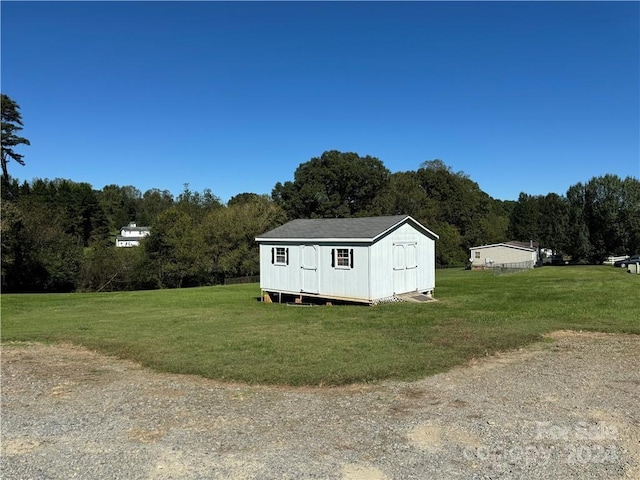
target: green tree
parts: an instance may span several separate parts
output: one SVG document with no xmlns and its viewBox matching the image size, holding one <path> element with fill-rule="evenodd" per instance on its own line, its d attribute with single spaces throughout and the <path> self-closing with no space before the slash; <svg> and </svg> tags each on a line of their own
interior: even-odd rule
<svg viewBox="0 0 640 480">
<path fill-rule="evenodd" d="M 557 254 L 563 251 L 563 248 L 567 241 L 567 235 L 569 223 L 568 203 L 566 198 L 553 193 L 550 193 L 545 196 L 540 197 L 540 213 L 538 225 L 538 243 L 544 248 L 548 248 L 552 250 Z"/>
<path fill-rule="evenodd" d="M 437 222 L 429 227 L 440 236 L 436 243 L 436 264 L 441 266 L 464 265 L 468 258 L 468 253 L 462 245 L 463 241 L 462 237 L 456 227 L 446 222 Z"/>
<path fill-rule="evenodd" d="M 586 204 L 585 193 L 585 187 L 581 182 L 570 187 L 567 192 L 568 208 L 568 224 L 566 242 L 563 249 L 566 253 L 570 255 L 574 261 L 587 259 L 592 257 L 593 249 L 589 239 L 589 233 L 587 223 L 585 219 Z"/>
<path fill-rule="evenodd" d="M 2 266 L 3 280 L 6 291 L 21 292 L 69 292 L 75 289 L 78 275 L 82 261 L 82 245 L 80 239 L 66 233 L 60 222 L 60 214 L 45 204 L 35 202 L 28 198 L 23 198 L 18 201 L 2 203 Z"/>
<path fill-rule="evenodd" d="M 202 239 L 192 218 L 184 211 L 174 206 L 159 215 L 157 219 L 151 226 L 151 234 L 141 245 L 154 265 L 158 286 L 162 288 L 176 288 L 200 285 L 206 282 L 207 260 L 204 254 L 205 250 Z"/>
<path fill-rule="evenodd" d="M 114 291 L 158 288 L 157 281 L 153 273 L 153 269 L 143 248 L 117 248 L 112 244 L 98 243 L 85 250 L 85 254 L 79 278 L 78 289 L 84 291 Z"/>
<path fill-rule="evenodd" d="M 284 210 L 265 195 L 245 194 L 241 200 L 230 202 L 230 206 L 209 212 L 201 225 L 201 230 L 206 248 L 206 256 L 210 261 L 210 272 L 217 282 L 222 282 L 224 278 L 259 274 L 259 251 L 258 246 L 255 242 L 255 237 L 286 222 Z"/>
<path fill-rule="evenodd" d="M 420 178 L 415 171 L 393 173 L 390 177 L 390 185 L 386 197 L 386 214 L 395 215 L 409 215 L 427 226 L 437 220 L 438 205 L 436 201 L 428 196 L 420 181 Z"/>
<path fill-rule="evenodd" d="M 80 238 L 84 246 L 97 241 L 106 241 L 109 236 L 109 227 L 108 220 L 98 198 L 97 193 L 90 184 L 83 182 L 79 183 L 66 180 L 53 180 L 57 185 L 57 204 L 63 207 L 66 213 L 67 227 L 67 232 Z"/>
<path fill-rule="evenodd" d="M 0 236 L 1 246 L 0 251 L 1 257 L 2 285 L 3 291 L 29 291 L 31 279 L 36 271 L 42 270 L 34 255 L 33 243 L 34 239 L 30 237 L 21 212 L 15 203 L 3 201 L 0 205 L 1 212 L 0 219 Z"/>
<path fill-rule="evenodd" d="M 543 248 L 548 248 L 558 253 L 563 251 L 568 240 L 569 228 L 569 207 L 567 199 L 554 193 L 533 196 L 522 192 L 511 213 L 509 225 L 509 235 L 513 240 L 526 241 L 534 240 Z M 574 234 L 579 235 L 578 230 Z"/>
<path fill-rule="evenodd" d="M 589 240 L 595 253 L 591 260 L 600 261 L 610 254 L 625 254 L 624 231 L 625 226 L 622 220 L 625 207 L 625 192 L 624 185 L 619 177 L 612 175 L 605 176 L 592 178 L 585 186 L 586 213 L 585 218 L 589 234 Z"/>
<path fill-rule="evenodd" d="M 594 262 L 600 262 L 609 255 L 634 253 L 640 249 L 640 181 L 632 177 L 622 179 L 616 175 L 609 174 L 599 177 L 594 177 L 585 184 L 579 183 L 570 187 L 567 193 L 568 204 L 569 230 L 566 251 L 576 259 L 584 259 Z"/>
<path fill-rule="evenodd" d="M 159 215 L 173 206 L 175 202 L 172 194 L 168 190 L 151 189 L 146 191 L 138 202 L 136 210 L 136 219 L 139 225 L 146 226 L 152 225 L 157 219 Z"/>
<path fill-rule="evenodd" d="M 108 240 L 109 231 L 108 221 L 98 199 L 97 193 L 90 184 L 82 182 L 79 183 L 64 179 L 44 180 L 37 179 L 32 183 L 30 199 L 45 205 L 58 216 L 58 221 L 66 233 L 79 239 L 84 246 L 88 246 L 91 242 Z"/>
<path fill-rule="evenodd" d="M 487 215 L 479 220 L 480 227 L 483 233 L 483 239 L 482 243 L 487 244 L 491 244 L 501 242 L 508 239 L 508 234 L 509 220 L 512 209 L 516 202 L 512 201 L 504 201 L 490 198 Z"/>
<path fill-rule="evenodd" d="M 9 178 L 7 163 L 12 160 L 21 165 L 24 165 L 23 155 L 16 152 L 13 148 L 22 145 L 30 145 L 29 140 L 16 134 L 23 128 L 23 124 L 19 105 L 13 100 L 5 94 L 0 94 L 1 112 L 1 157 L 2 173 L 5 186 L 9 188 Z"/>
<path fill-rule="evenodd" d="M 362 157 L 352 152 L 345 153 L 334 150 L 324 152 L 321 156 L 299 165 L 294 174 L 294 182 L 288 181 L 283 184 L 278 182 L 272 191 L 272 197 L 286 212 L 289 218 L 352 217 L 357 216 L 378 215 L 384 213 L 384 205 L 380 202 L 389 186 L 390 173 L 379 159 L 369 156 Z"/>
<path fill-rule="evenodd" d="M 623 189 L 625 193 L 625 207 L 621 213 L 620 218 L 623 225 L 623 242 L 625 251 L 631 254 L 636 253 L 640 253 L 640 181 L 632 177 L 628 177 L 623 180 Z"/>
<path fill-rule="evenodd" d="M 240 205 L 253 202 L 260 200 L 260 195 L 254 193 L 244 192 L 231 197 L 227 203 L 228 207 Z"/>
<path fill-rule="evenodd" d="M 498 236 L 506 224 L 505 220 L 499 220 L 501 210 L 500 206 L 463 172 L 455 172 L 440 159 L 424 162 L 417 171 L 420 184 L 426 195 L 435 207 L 433 213 L 434 217 L 433 221 L 442 224 L 446 223 L 456 228 L 461 238 L 461 248 L 466 259 L 469 247 L 476 245 L 484 244 Z"/>
<path fill-rule="evenodd" d="M 103 210 L 108 222 L 109 231 L 114 234 L 131 221 L 137 221 L 137 211 L 142 195 L 138 189 L 132 186 L 126 186 L 122 187 L 112 184 L 104 187 L 101 191 L 97 192 L 98 201 Z"/>
<path fill-rule="evenodd" d="M 202 193 L 191 191 L 188 183 L 185 183 L 183 192 L 178 197 L 176 203 L 176 207 L 190 216 L 195 222 L 199 223 L 208 211 L 222 207 L 222 203 L 218 197 L 212 193 L 210 189 L 205 189 Z"/>
<path fill-rule="evenodd" d="M 509 231 L 509 235 L 513 240 L 526 241 L 533 240 L 538 241 L 540 236 L 538 231 L 539 225 L 539 220 L 541 215 L 539 197 L 534 196 L 521 192 L 510 216 Z"/>
</svg>

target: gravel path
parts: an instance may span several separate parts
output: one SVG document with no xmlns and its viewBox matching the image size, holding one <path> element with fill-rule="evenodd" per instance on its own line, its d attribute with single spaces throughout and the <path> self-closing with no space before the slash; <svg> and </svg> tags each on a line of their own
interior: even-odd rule
<svg viewBox="0 0 640 480">
<path fill-rule="evenodd" d="M 154 373 L 133 363 L 72 346 L 19 345 L 2 348 L 2 464 L 0 472 L 3 479 L 199 479 L 502 479 L 521 478 L 640 479 L 640 336 L 556 332 L 552 343 L 540 343 L 525 349 L 483 359 L 445 373 L 411 383 L 393 382 L 337 388 L 292 388 L 231 385 L 191 376 Z"/>
</svg>

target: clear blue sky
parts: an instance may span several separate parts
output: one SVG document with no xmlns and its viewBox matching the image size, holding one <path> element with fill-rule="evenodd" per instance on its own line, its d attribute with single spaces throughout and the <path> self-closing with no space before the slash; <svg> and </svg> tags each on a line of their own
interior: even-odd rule
<svg viewBox="0 0 640 480">
<path fill-rule="evenodd" d="M 97 190 L 110 184 L 170 190 L 176 196 L 187 182 L 192 190 L 210 189 L 224 201 L 241 192 L 270 193 L 276 182 L 291 180 L 296 167 L 327 150 L 351 151 L 380 158 L 392 172 L 417 169 L 423 161 L 440 158 L 456 171 L 463 170 L 495 199 L 516 199 L 521 190 L 529 194 L 564 193 L 570 185 L 607 173 L 640 177 L 640 2 L 355 2 L 255 2 L 1 2 L 2 91 L 20 104 L 27 136 L 33 145 L 18 150 L 25 155 L 26 167 L 10 164 L 10 173 L 19 179 L 62 178 L 91 183 Z"/>
</svg>

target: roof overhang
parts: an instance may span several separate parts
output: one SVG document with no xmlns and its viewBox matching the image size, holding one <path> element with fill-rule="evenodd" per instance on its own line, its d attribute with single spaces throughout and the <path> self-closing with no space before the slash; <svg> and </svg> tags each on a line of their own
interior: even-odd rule
<svg viewBox="0 0 640 480">
<path fill-rule="evenodd" d="M 258 237 L 254 240 L 259 243 L 310 243 L 308 242 L 320 243 L 373 243 L 375 239 L 369 238 L 320 238 L 316 237 L 288 238 L 262 238 Z"/>
<path fill-rule="evenodd" d="M 407 216 L 391 226 L 372 237 L 310 237 L 256 237 L 255 241 L 259 243 L 281 243 L 286 242 L 290 243 L 294 242 L 301 243 L 309 242 L 326 243 L 373 243 L 398 228 L 405 223 L 410 223 L 415 228 L 427 236 L 439 240 L 439 236 L 408 215 Z"/>
<path fill-rule="evenodd" d="M 395 225 L 389 228 L 385 231 L 376 236 L 374 240 L 375 240 L 385 235 L 391 231 L 397 228 L 404 223 L 412 223 L 415 228 L 421 231 L 426 235 L 431 237 L 435 239 L 439 239 L 438 235 L 424 226 L 419 222 L 411 217 L 412 216 L 407 215 L 405 219 L 399 222 Z"/>
</svg>

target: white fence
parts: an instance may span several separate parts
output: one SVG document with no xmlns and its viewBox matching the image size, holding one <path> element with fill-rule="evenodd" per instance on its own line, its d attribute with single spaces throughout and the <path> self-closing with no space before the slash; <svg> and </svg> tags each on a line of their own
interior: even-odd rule
<svg viewBox="0 0 640 480">
<path fill-rule="evenodd" d="M 625 260 L 630 257 L 627 256 L 629 255 L 624 255 L 622 256 L 612 256 L 606 257 L 608 258 L 603 261 L 603 264 L 613 265 L 615 261 Z"/>
</svg>

